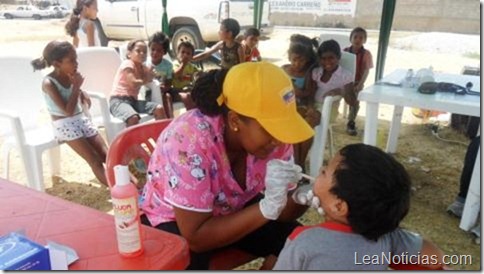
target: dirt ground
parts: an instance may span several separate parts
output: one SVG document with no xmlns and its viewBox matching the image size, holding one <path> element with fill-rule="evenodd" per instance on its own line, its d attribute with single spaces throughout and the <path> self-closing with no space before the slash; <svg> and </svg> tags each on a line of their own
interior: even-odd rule
<svg viewBox="0 0 484 274">
<path fill-rule="evenodd" d="M 416 231 L 435 243 L 448 255 L 472 255 L 472 263 L 467 265 L 455 265 L 454 269 L 477 270 L 481 269 L 481 258 L 480 244 L 476 244 L 472 235 L 459 229 L 459 220 L 448 215 L 445 211 L 458 192 L 459 178 L 468 141 L 463 135 L 441 124 L 439 134 L 443 138 L 458 142 L 445 142 L 434 137 L 430 130 L 431 123 L 422 121 L 411 114 L 411 110 L 405 108 L 396 156 L 407 168 L 413 179 L 413 190 L 411 211 L 403 222 L 403 227 Z M 480 65 L 480 37 L 475 35 L 429 34 L 402 32 L 396 32 L 392 35 L 388 51 L 385 74 L 389 73 L 397 68 L 410 68 L 417 69 L 432 66 L 436 72 L 460 73 L 465 65 L 476 66 Z M 64 144 L 61 151 L 62 165 L 61 175 L 51 178 L 46 164 L 44 175 L 47 193 L 107 212 L 111 210 L 109 193 L 107 189 L 100 186 L 86 163 Z M 66 19 L 56 19 L 36 21 L 30 20 L 0 20 L 0 28 L 2 32 L 0 39 L 0 55 L 27 55 L 33 58 L 40 57 L 43 48 L 48 41 L 55 39 L 69 39 L 62 28 Z M 295 33 L 305 34 L 311 37 L 316 36 L 324 30 L 318 29 L 276 28 L 269 40 L 261 41 L 259 47 L 263 58 L 280 65 L 287 62 L 287 50 L 290 34 Z M 363 102 L 357 121 L 359 132 L 357 137 L 346 136 L 344 119 L 340 115 L 334 128 L 335 144 L 336 149 L 350 143 L 361 142 L 363 134 L 365 107 Z M 378 146 L 384 148 L 393 108 L 382 104 L 379 114 L 380 124 Z M 15 150 L 11 155 L 11 165 L 10 180 L 22 183 L 26 181 L 25 173 L 18 154 Z M 376 64 L 378 32 L 370 30 L 368 40 L 365 47 L 373 53 L 373 59 Z M 319 216 L 312 210 L 301 218 L 302 223 L 313 224 L 321 221 Z M 241 268 L 255 270 L 261 261 L 256 261 Z M 374 68 L 368 78 L 367 85 L 373 84 Z M 421 48 L 422 41 L 427 41 L 432 48 Z M 331 30 L 349 34 L 350 30 Z M 432 45 L 440 39 L 446 42 Z M 3 158 L 0 171 L 4 173 Z M 415 162 L 415 157 L 421 161 Z M 326 154 L 325 160 L 330 156 Z"/>
</svg>

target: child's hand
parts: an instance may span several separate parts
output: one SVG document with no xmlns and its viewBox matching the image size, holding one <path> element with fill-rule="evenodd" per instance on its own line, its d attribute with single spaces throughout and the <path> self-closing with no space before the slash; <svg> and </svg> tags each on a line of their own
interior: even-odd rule
<svg viewBox="0 0 484 274">
<path fill-rule="evenodd" d="M 78 71 L 70 76 L 70 80 L 72 84 L 73 91 L 79 91 L 81 86 L 82 86 L 84 79 L 84 78 Z"/>
<path fill-rule="evenodd" d="M 146 67 L 144 71 L 144 77 L 145 75 L 144 83 L 147 83 L 152 82 L 155 77 L 156 76 L 154 71 L 152 71 L 154 70 L 148 67 Z"/>
<path fill-rule="evenodd" d="M 353 106 L 357 103 L 357 94 L 354 89 L 354 86 L 351 84 L 347 84 L 349 85 L 345 85 L 342 90 L 342 94 L 345 101 L 348 105 Z"/>
<path fill-rule="evenodd" d="M 362 90 L 363 88 L 363 83 L 360 82 L 360 83 L 355 84 L 355 92 L 358 92 Z"/>
<path fill-rule="evenodd" d="M 83 91 L 81 91 L 81 103 L 83 104 L 87 104 L 88 108 L 92 107 L 91 106 L 91 100 L 88 94 L 87 94 Z"/>
</svg>

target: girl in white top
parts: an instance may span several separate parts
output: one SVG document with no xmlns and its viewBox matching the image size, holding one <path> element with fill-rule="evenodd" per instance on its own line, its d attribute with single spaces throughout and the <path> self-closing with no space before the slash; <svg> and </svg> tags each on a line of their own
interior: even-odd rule
<svg viewBox="0 0 484 274">
<path fill-rule="evenodd" d="M 333 96 L 338 95 L 343 96 L 346 102 L 351 106 L 357 100 L 352 91 L 354 78 L 351 72 L 343 68 L 338 64 L 341 57 L 341 50 L 339 44 L 334 40 L 327 40 L 320 45 L 318 49 L 319 62 L 320 66 L 313 69 L 312 72 L 312 80 L 316 82 L 317 86 L 317 90 L 315 96 L 315 102 L 320 110 L 326 96 Z M 331 120 L 334 121 L 338 113 L 339 101 L 335 101 L 333 105 L 331 116 Z"/>
<path fill-rule="evenodd" d="M 95 24 L 93 20 L 97 18 L 98 9 L 97 6 L 97 0 L 77 0 L 76 5 L 74 9 L 70 19 L 67 23 L 65 27 L 67 34 L 73 37 L 73 44 L 76 48 L 80 47 L 101 46 L 98 31 Z"/>
</svg>

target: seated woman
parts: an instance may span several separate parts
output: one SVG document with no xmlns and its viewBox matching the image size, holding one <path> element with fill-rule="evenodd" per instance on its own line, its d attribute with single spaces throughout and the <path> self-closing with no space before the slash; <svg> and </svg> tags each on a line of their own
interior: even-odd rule
<svg viewBox="0 0 484 274">
<path fill-rule="evenodd" d="M 187 240 L 191 253 L 191 263 L 187 269 L 207 269 L 212 251 L 229 246 L 234 246 L 254 255 L 274 259 L 282 248 L 286 238 L 299 223 L 294 220 L 303 214 L 308 207 L 296 204 L 292 199 L 288 199 L 289 191 L 301 177 L 301 168 L 293 164 L 293 152 L 291 144 L 303 141 L 313 136 L 313 130 L 298 113 L 291 81 L 284 71 L 276 66 L 265 62 L 249 62 L 232 67 L 229 72 L 225 70 L 213 70 L 197 79 L 191 94 L 198 108 L 190 110 L 173 120 L 160 136 L 148 167 L 148 179 L 141 198 L 142 222 L 162 230 L 181 235 Z"/>
</svg>

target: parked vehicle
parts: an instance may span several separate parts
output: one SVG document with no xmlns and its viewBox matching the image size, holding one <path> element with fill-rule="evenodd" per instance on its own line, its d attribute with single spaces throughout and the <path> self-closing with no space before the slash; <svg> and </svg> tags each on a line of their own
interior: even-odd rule
<svg viewBox="0 0 484 274">
<path fill-rule="evenodd" d="M 63 18 L 70 14 L 71 10 L 70 11 L 67 7 L 60 5 L 55 5 L 53 6 L 48 6 L 50 7 L 46 8 L 52 12 L 51 17 L 54 18 Z"/>
<path fill-rule="evenodd" d="M 7 19 L 20 18 L 32 18 L 36 20 L 39 20 L 43 18 L 48 18 L 52 16 L 53 12 L 49 10 L 42 10 L 37 8 L 37 7 L 29 5 L 22 5 L 15 8 L 17 9 L 11 10 L 2 10 L 0 11 L 0 15 L 1 15 Z"/>
<path fill-rule="evenodd" d="M 169 26 L 169 35 L 172 41 L 172 49 L 176 52 L 177 45 L 182 41 L 190 41 L 197 48 L 203 48 L 219 40 L 218 31 L 222 20 L 229 17 L 237 20 L 243 29 L 253 26 L 254 0 L 168 0 L 167 7 Z M 133 39 L 148 39 L 150 35 L 161 30 L 161 23 L 163 11 L 161 0 L 98 0 L 98 16 L 108 39 L 124 40 Z M 268 1 L 264 0 L 263 14 L 261 25 L 261 35 L 269 34 L 272 30 L 269 21 L 270 10 Z"/>
</svg>

